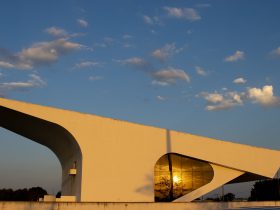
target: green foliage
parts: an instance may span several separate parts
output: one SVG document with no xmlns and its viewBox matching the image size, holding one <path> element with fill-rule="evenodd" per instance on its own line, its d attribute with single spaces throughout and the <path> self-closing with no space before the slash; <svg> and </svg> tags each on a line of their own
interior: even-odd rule
<svg viewBox="0 0 280 210">
<path fill-rule="evenodd" d="M 47 191 L 40 187 L 33 187 L 29 189 L 23 188 L 25 189 L 19 189 L 14 191 L 11 189 L 1 189 L 0 192 L 0 201 L 38 201 L 40 197 L 41 198 L 45 196 L 43 195 L 47 195 Z"/>
<path fill-rule="evenodd" d="M 271 180 L 267 180 L 257 181 L 254 185 L 251 191 L 251 195 L 249 198 L 250 201 L 265 201 L 280 200 L 280 183 L 279 185 L 280 179 L 269 179 Z"/>
</svg>

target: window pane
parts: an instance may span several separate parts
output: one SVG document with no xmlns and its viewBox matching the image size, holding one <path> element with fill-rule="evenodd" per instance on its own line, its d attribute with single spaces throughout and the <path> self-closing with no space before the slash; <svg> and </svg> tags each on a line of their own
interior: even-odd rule
<svg viewBox="0 0 280 210">
<path fill-rule="evenodd" d="M 209 163 L 192 158 L 177 154 L 170 153 L 163 156 L 158 160 L 155 166 L 154 181 L 155 201 L 161 201 L 165 202 L 168 201 L 172 201 L 197 189 L 210 182 L 214 175 L 213 169 Z M 170 163 L 168 156 L 170 157 Z M 171 175 L 172 173 L 172 181 L 171 179 Z M 170 172 L 171 168 L 171 174 Z"/>
</svg>

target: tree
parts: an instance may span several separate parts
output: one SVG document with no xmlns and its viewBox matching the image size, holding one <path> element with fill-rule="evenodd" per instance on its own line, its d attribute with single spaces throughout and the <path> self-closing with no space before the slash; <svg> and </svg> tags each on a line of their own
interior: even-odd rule
<svg viewBox="0 0 280 210">
<path fill-rule="evenodd" d="M 279 179 L 269 179 L 271 180 L 266 180 L 258 181 L 256 182 L 251 190 L 251 195 L 249 198 L 250 201 L 267 201 L 276 200 L 280 200 L 280 190 Z"/>
<path fill-rule="evenodd" d="M 40 187 L 33 187 L 29 189 L 23 188 L 25 189 L 19 189 L 14 191 L 11 189 L 0 189 L 0 201 L 38 201 L 39 199 L 40 198 L 45 196 L 43 195 L 47 195 L 47 191 Z"/>
<path fill-rule="evenodd" d="M 235 198 L 235 194 L 232 193 L 228 193 L 224 195 L 221 199 L 223 201 L 233 201 Z"/>
<path fill-rule="evenodd" d="M 28 190 L 28 195 L 27 197 L 29 201 L 37 201 L 40 199 L 38 198 L 43 198 L 45 194 L 46 195 L 47 195 L 47 191 L 40 187 L 33 187 Z"/>
</svg>

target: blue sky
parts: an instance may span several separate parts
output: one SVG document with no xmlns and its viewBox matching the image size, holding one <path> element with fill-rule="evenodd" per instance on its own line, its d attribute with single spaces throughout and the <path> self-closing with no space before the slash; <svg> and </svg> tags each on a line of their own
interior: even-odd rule
<svg viewBox="0 0 280 210">
<path fill-rule="evenodd" d="M 0 46 L 0 96 L 8 98 L 104 116 L 186 132 L 239 143 L 279 150 L 280 122 L 280 23 L 280 1 L 256 1 L 242 0 L 230 1 L 184 0 L 142 1 L 138 0 L 102 1 L 79 0 L 49 1 L 34 1 L 5 0 L 0 3 L 0 23 L 1 27 Z M 1 168 L 5 169 L 6 177 L 0 187 L 19 186 L 24 182 L 33 185 L 36 176 L 24 175 L 30 179 L 11 178 L 7 174 L 17 174 L 18 169 L 25 175 L 35 166 L 41 174 L 50 174 L 47 180 L 38 180 L 39 184 L 43 185 L 51 191 L 56 191 L 57 177 L 60 169 L 56 157 L 43 147 L 1 129 L 0 134 Z"/>
</svg>

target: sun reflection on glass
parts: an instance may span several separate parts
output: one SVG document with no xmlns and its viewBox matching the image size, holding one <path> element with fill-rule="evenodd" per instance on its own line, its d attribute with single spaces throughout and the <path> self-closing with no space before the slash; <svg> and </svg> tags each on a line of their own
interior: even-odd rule
<svg viewBox="0 0 280 210">
<path fill-rule="evenodd" d="M 173 182 L 177 184 L 178 183 L 180 182 L 180 177 L 176 175 L 174 176 L 173 177 Z"/>
</svg>

